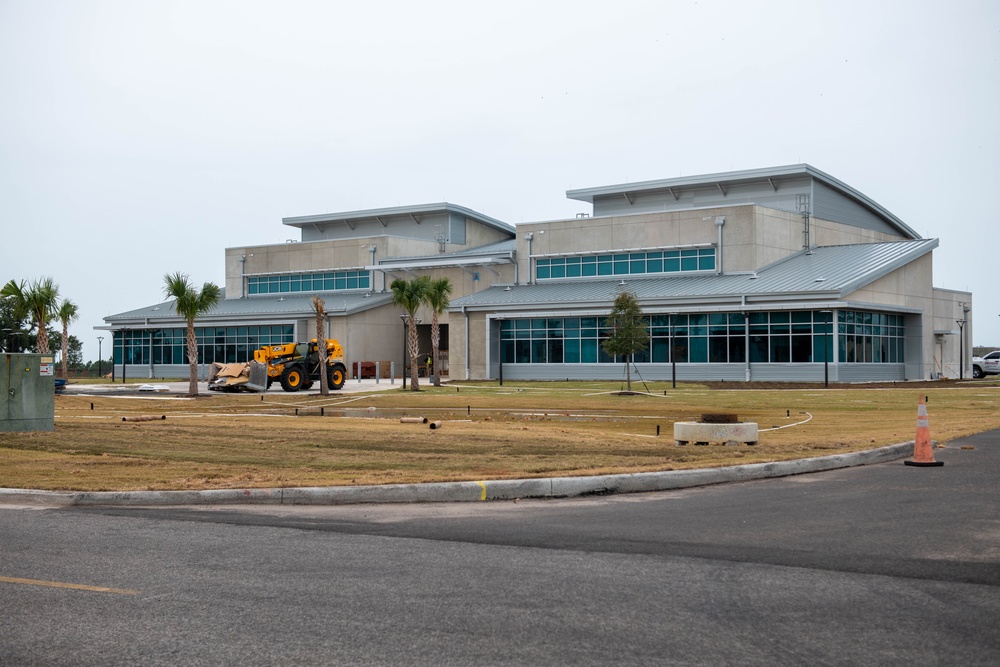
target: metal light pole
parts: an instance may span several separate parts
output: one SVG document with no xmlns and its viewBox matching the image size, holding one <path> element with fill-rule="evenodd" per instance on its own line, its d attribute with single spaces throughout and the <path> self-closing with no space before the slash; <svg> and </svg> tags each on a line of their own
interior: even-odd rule
<svg viewBox="0 0 1000 667">
<path fill-rule="evenodd" d="M 964 381 L 964 327 L 967 321 L 966 319 L 955 320 L 960 328 L 960 356 L 959 371 L 960 369 L 959 379 Z"/>
<path fill-rule="evenodd" d="M 499 386 L 503 387 L 503 350 L 502 327 L 502 319 L 498 319 L 498 348 Z"/>
<path fill-rule="evenodd" d="M 828 325 L 824 331 L 824 387 L 829 388 L 829 375 L 830 337 L 832 326 L 832 311 L 828 310 L 822 310 L 818 312 L 830 316 L 823 319 L 827 320 L 824 323 Z"/>
<path fill-rule="evenodd" d="M 674 339 L 675 317 L 677 313 L 668 313 L 670 319 L 669 334 L 669 344 L 672 369 L 672 388 L 676 390 L 676 352 L 674 344 Z"/>
<path fill-rule="evenodd" d="M 122 334 L 123 361 L 122 384 L 126 384 L 126 366 L 128 359 L 127 353 L 128 347 L 127 330 L 122 329 Z"/>
<path fill-rule="evenodd" d="M 98 363 L 99 361 L 98 372 L 98 378 L 102 377 L 102 345 L 103 337 L 98 335 L 97 339 L 99 343 L 99 356 Z"/>
<path fill-rule="evenodd" d="M 408 324 L 409 316 L 405 314 L 400 316 L 404 327 L 403 348 L 403 357 L 402 380 L 402 389 L 406 390 L 406 374 L 408 365 L 407 360 L 408 344 Z"/>
</svg>

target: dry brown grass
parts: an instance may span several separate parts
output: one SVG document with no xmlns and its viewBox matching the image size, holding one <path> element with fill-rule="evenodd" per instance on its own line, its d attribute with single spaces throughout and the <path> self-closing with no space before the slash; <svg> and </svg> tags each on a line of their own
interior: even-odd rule
<svg viewBox="0 0 1000 667">
<path fill-rule="evenodd" d="M 208 395 L 197 399 L 58 396 L 55 432 L 0 433 L 0 487 L 81 490 L 187 489 L 368 484 L 603 474 L 717 466 L 808 457 L 881 446 L 913 439 L 918 395 L 927 395 L 933 437 L 941 442 L 1000 426 L 1000 383 L 936 383 L 894 387 L 718 388 L 650 383 L 650 395 L 612 396 L 619 386 L 606 383 L 516 383 L 458 383 L 415 393 L 397 390 L 323 397 L 272 392 L 266 395 Z M 732 412 L 764 429 L 807 421 L 796 426 L 763 432 L 758 447 L 674 446 L 672 422 L 697 419 L 704 412 Z M 444 420 L 442 429 L 398 422 L 403 415 Z M 165 421 L 122 422 L 129 415 L 166 415 Z"/>
</svg>

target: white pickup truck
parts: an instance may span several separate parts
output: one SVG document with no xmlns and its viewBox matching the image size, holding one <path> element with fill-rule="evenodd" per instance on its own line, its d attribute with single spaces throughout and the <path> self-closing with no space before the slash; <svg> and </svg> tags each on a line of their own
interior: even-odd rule
<svg viewBox="0 0 1000 667">
<path fill-rule="evenodd" d="M 982 378 L 989 374 L 1000 374 L 1000 350 L 991 352 L 982 357 L 974 357 L 972 361 L 973 375 L 974 378 Z"/>
</svg>

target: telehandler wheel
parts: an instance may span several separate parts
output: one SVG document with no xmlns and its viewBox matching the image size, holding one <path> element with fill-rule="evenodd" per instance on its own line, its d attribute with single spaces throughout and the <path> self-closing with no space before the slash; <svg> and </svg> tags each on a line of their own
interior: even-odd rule
<svg viewBox="0 0 1000 667">
<path fill-rule="evenodd" d="M 302 389 L 304 390 L 308 390 L 312 388 L 314 384 L 312 380 L 307 380 L 302 383 Z"/>
<path fill-rule="evenodd" d="M 336 364 L 328 369 L 328 387 L 333 390 L 338 390 L 342 388 L 346 379 L 346 371 L 345 367 L 339 364 Z"/>
<path fill-rule="evenodd" d="M 280 381 L 283 390 L 287 392 L 295 392 L 302 388 L 304 377 L 302 367 L 297 366 L 291 366 L 285 369 L 281 376 Z"/>
</svg>

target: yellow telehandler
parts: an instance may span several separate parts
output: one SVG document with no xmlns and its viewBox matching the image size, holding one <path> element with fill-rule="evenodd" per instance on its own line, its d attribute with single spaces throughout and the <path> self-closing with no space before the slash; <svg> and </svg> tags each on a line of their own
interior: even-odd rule
<svg viewBox="0 0 1000 667">
<path fill-rule="evenodd" d="M 283 390 L 287 392 L 293 392 L 303 389 L 309 389 L 320 380 L 320 365 L 317 340 L 313 339 L 307 343 L 290 343 L 264 346 L 254 351 L 254 360 L 266 366 L 267 372 L 267 388 L 275 381 L 279 381 Z M 336 339 L 326 339 L 328 387 L 332 390 L 340 390 L 345 383 L 347 370 L 344 361 L 343 349 Z"/>
</svg>

